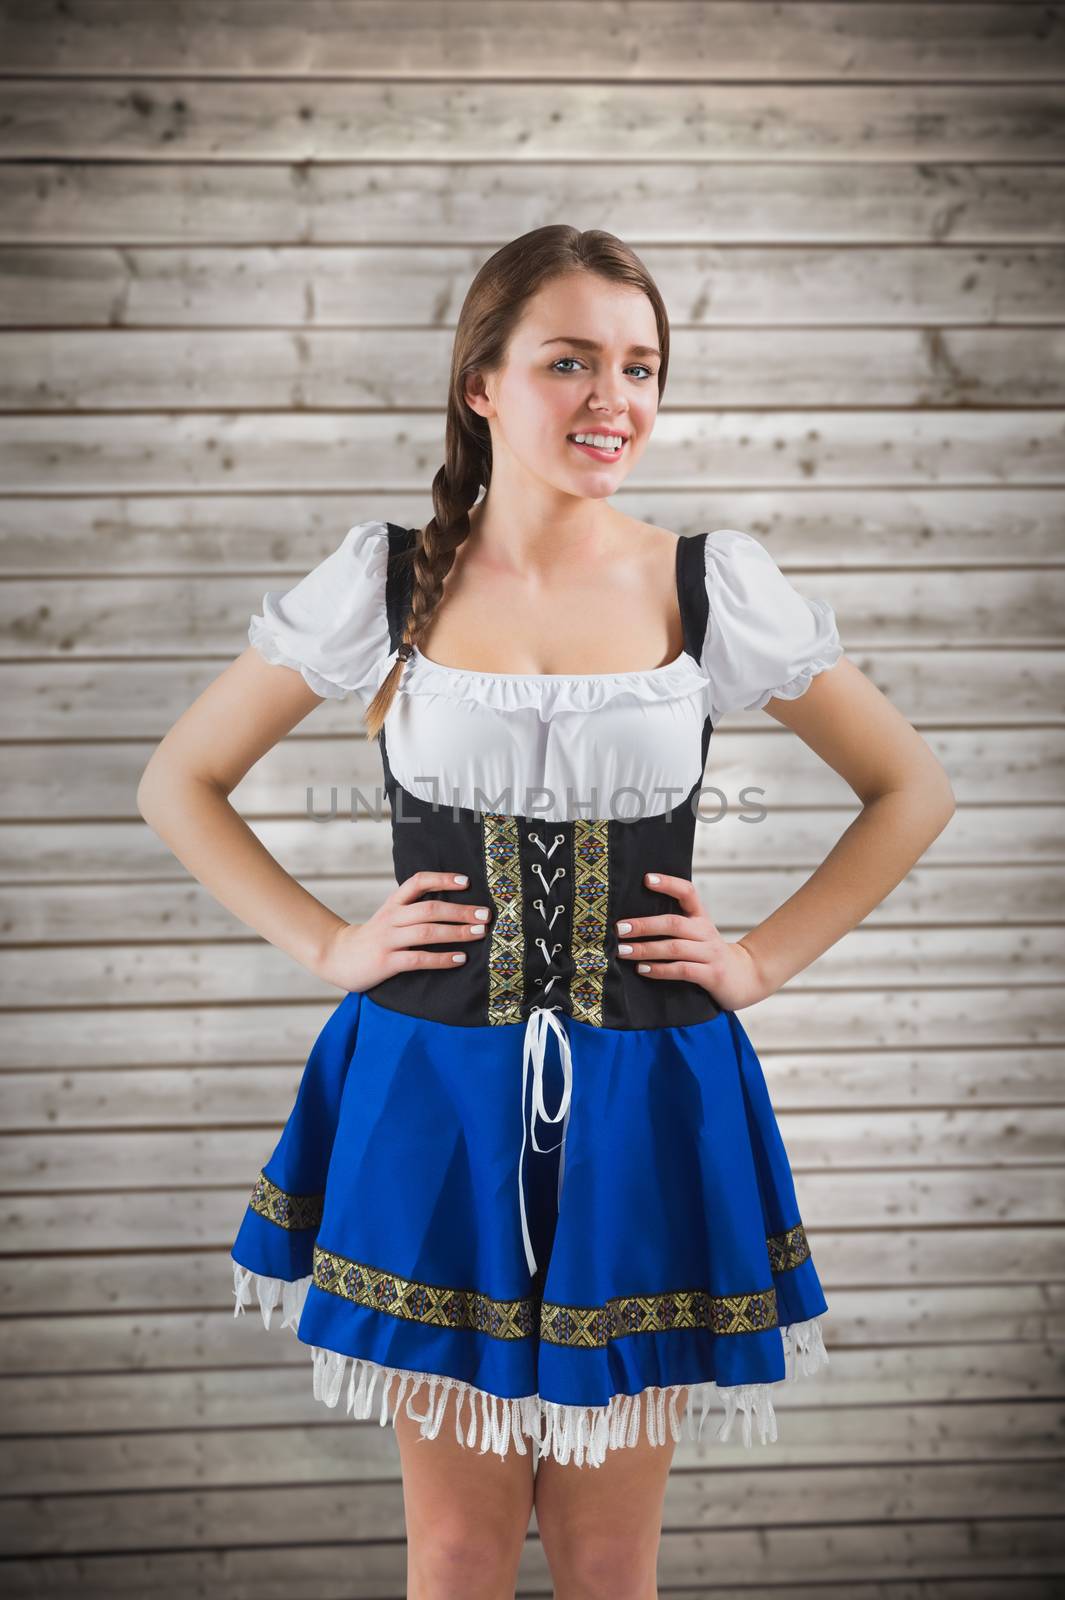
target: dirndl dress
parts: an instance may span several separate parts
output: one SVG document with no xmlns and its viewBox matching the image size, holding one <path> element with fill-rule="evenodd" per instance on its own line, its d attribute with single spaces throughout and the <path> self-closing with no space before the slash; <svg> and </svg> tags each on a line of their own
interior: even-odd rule
<svg viewBox="0 0 1065 1600">
<path fill-rule="evenodd" d="M 772 1389 L 828 1364 L 820 1321 L 827 1308 L 760 1062 L 740 1021 L 695 983 L 643 975 L 620 954 L 616 920 L 677 910 L 676 900 L 645 882 L 648 871 L 691 879 L 698 801 L 713 725 L 726 711 L 796 696 L 843 654 L 830 607 L 799 595 L 758 541 L 735 529 L 678 538 L 675 571 L 685 648 L 663 668 L 607 675 L 496 675 L 445 667 L 413 651 L 379 737 L 397 884 L 420 870 L 466 873 L 467 883 L 431 897 L 490 908 L 484 937 L 421 947 L 467 954 L 462 966 L 399 973 L 339 1001 L 312 1045 L 290 1115 L 256 1179 L 231 1250 L 237 1316 L 257 1298 L 267 1328 L 274 1313 L 310 1351 L 314 1398 L 385 1426 L 403 1404 L 425 1439 L 438 1437 L 452 1389 L 455 1436 L 464 1445 L 598 1467 L 611 1449 L 681 1437 L 680 1394 L 690 1437 L 700 1437 L 712 1401 L 722 1406 L 718 1438 L 777 1439 Z M 409 611 L 414 530 L 368 521 L 286 593 L 268 592 L 248 636 L 269 662 L 297 670 L 322 697 L 370 699 L 393 664 Z"/>
</svg>

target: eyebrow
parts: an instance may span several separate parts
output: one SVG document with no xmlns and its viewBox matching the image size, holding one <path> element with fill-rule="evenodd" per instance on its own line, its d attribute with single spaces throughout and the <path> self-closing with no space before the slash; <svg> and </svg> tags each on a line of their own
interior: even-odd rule
<svg viewBox="0 0 1065 1600">
<path fill-rule="evenodd" d="M 591 350 L 601 350 L 602 346 L 597 342 L 589 339 L 572 336 L 558 336 L 543 341 L 543 345 L 562 342 Z M 627 353 L 661 358 L 661 351 L 654 347 L 634 344 L 629 347 Z"/>
</svg>

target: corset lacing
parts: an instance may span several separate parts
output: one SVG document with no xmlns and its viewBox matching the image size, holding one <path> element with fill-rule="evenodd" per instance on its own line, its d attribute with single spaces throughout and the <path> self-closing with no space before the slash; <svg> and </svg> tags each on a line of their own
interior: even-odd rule
<svg viewBox="0 0 1065 1600">
<path fill-rule="evenodd" d="M 522 1087 L 523 1136 L 518 1175 L 519 1202 L 524 1246 L 530 1276 L 535 1275 L 537 1267 L 527 1220 L 523 1182 L 524 1154 L 527 1134 L 531 1136 L 533 1149 L 543 1153 L 559 1148 L 560 1152 L 557 1199 L 560 1203 L 564 1170 L 565 1144 L 572 1090 L 572 1059 L 569 1040 L 564 1025 L 554 1014 L 565 1009 L 558 1004 L 534 1007 L 528 1016 L 524 1038 Z M 563 1092 L 556 1113 L 549 1117 L 544 1103 L 543 1077 L 548 1035 L 552 1031 L 556 1034 L 563 1073 Z M 532 867 L 544 889 L 544 896 L 531 900 L 550 933 L 558 916 L 565 914 L 565 904 L 560 902 L 548 910 L 548 900 L 556 881 L 566 877 L 566 866 L 559 864 L 550 878 L 546 877 L 541 863 L 535 862 Z M 562 1122 L 562 1136 L 557 1146 L 544 1147 L 537 1144 L 536 1118 L 552 1123 Z M 544 958 L 546 973 L 554 965 L 554 956 L 564 948 L 560 940 L 550 945 L 541 934 L 534 942 Z M 531 830 L 526 837 L 539 847 L 548 860 L 565 837 L 564 833 L 556 833 L 550 848 Z M 533 1070 L 532 1102 L 528 1124 L 524 1118 L 530 1062 Z M 536 983 L 543 986 L 545 997 L 562 973 L 556 970 L 548 979 L 538 978 Z"/>
</svg>

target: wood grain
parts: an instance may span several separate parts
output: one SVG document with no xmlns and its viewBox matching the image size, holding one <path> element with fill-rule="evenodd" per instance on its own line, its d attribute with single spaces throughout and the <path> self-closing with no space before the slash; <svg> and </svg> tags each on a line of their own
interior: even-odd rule
<svg viewBox="0 0 1065 1600">
<path fill-rule="evenodd" d="M 772 1451 L 683 1439 L 668 1484 L 657 1576 L 672 1598 L 1056 1600 L 1065 1568 L 1058 1467 L 1065 1448 L 1065 1172 L 1063 498 L 1065 184 L 1061 6 L 1024 4 L 506 0 L 84 1 L 0 7 L 0 722 L 5 778 L 0 805 L 0 1126 L 5 1234 L 1 1541 L 6 1595 L 381 1599 L 405 1592 L 403 1493 L 393 1432 L 314 1402 L 308 1346 L 233 1310 L 230 1242 L 293 1102 L 310 1044 L 342 996 L 256 937 L 197 884 L 136 813 L 135 784 L 156 741 L 238 653 L 265 591 L 288 588 L 362 519 L 424 523 L 443 444 L 443 398 L 458 312 L 474 272 L 503 241 L 559 217 L 617 233 L 638 249 L 670 307 L 673 359 L 653 442 L 615 503 L 631 515 L 684 534 L 735 526 L 761 538 L 798 587 L 835 605 L 849 654 L 922 731 L 951 772 L 961 809 L 927 856 L 860 928 L 742 1021 L 761 1056 L 829 1306 L 827 1373 L 776 1394 L 780 1436 Z M 856 797 L 791 735 L 755 712 L 716 729 L 705 781 L 726 793 L 696 828 L 693 880 L 723 931 L 735 938 L 797 889 L 856 813 Z M 306 784 L 380 789 L 380 760 L 353 701 L 325 703 L 238 786 L 237 807 L 285 868 L 353 921 L 368 916 L 394 883 L 389 830 L 381 813 L 325 829 L 307 815 Z M 542 1596 L 552 1584 L 533 1518 L 516 1592 Z M 766 788 L 767 820 L 744 824 L 736 797 L 744 783 Z"/>
</svg>

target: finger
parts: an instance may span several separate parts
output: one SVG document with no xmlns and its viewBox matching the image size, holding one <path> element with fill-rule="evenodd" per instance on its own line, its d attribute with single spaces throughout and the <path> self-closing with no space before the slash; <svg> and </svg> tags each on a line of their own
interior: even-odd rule
<svg viewBox="0 0 1065 1600">
<path fill-rule="evenodd" d="M 692 937 L 695 919 L 678 913 L 662 913 L 644 917 L 620 920 L 615 925 L 616 931 L 622 936 L 636 935 L 669 934 Z"/>
<path fill-rule="evenodd" d="M 649 960 L 685 960 L 690 961 L 705 960 L 707 952 L 705 944 L 697 940 L 672 939 L 651 942 L 623 943 L 619 945 L 619 954 L 622 959 L 630 961 Z"/>
<path fill-rule="evenodd" d="M 648 962 L 638 962 L 636 968 L 639 975 L 654 978 L 668 978 L 696 983 L 701 983 L 700 974 L 706 971 L 701 962 L 680 960 L 676 961 Z"/>
<path fill-rule="evenodd" d="M 490 920 L 490 909 L 486 906 L 467 905 L 462 903 L 427 900 L 404 905 L 394 916 L 394 925 L 401 926 L 417 921 L 428 921 L 449 923 L 470 922 L 485 924 Z"/>
<path fill-rule="evenodd" d="M 388 977 L 402 971 L 449 968 L 463 965 L 467 959 L 465 951 L 440 953 L 405 949 L 391 953 L 387 959 Z"/>
<path fill-rule="evenodd" d="M 409 903 L 430 892 L 453 891 L 468 888 L 469 880 L 467 875 L 433 870 L 421 870 L 412 874 L 392 891 L 392 899 L 402 903 Z"/>
<path fill-rule="evenodd" d="M 484 938 L 487 926 L 481 922 L 452 923 L 427 920 L 417 920 L 407 923 L 393 923 L 392 948 L 408 948 L 418 945 L 431 943 L 454 942 L 467 939 L 474 940 Z"/>
<path fill-rule="evenodd" d="M 680 902 L 687 915 L 701 915 L 701 906 L 693 883 L 689 880 L 669 875 L 648 872 L 643 876 L 646 886 L 658 892 L 673 896 Z"/>
</svg>

